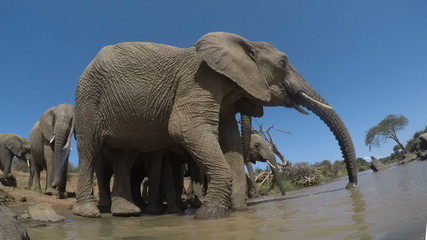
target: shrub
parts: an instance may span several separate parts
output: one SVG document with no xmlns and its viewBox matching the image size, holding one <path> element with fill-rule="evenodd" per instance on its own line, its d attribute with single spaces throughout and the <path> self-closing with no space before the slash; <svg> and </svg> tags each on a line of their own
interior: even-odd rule
<svg viewBox="0 0 427 240">
<path fill-rule="evenodd" d="M 287 172 L 286 180 L 291 180 L 294 184 L 304 186 L 310 186 L 318 184 L 320 181 L 320 177 L 319 170 L 305 162 L 294 164 Z"/>
</svg>

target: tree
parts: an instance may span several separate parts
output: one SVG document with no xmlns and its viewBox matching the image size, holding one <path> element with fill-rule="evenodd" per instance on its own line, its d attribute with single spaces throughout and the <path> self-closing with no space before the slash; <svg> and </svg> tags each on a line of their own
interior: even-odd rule
<svg viewBox="0 0 427 240">
<path fill-rule="evenodd" d="M 404 153 L 407 153 L 403 145 L 399 140 L 397 136 L 396 132 L 402 130 L 406 127 L 408 123 L 408 119 L 402 115 L 390 114 L 378 124 L 367 131 L 365 139 L 365 144 L 371 149 L 372 146 L 378 147 L 383 144 L 389 139 L 393 139 L 400 147 Z"/>
</svg>

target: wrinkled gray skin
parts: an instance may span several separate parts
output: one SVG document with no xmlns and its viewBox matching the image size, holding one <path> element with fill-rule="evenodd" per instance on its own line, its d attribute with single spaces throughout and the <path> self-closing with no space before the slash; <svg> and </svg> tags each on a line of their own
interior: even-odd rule
<svg viewBox="0 0 427 240">
<path fill-rule="evenodd" d="M 273 173 L 274 180 L 279 187 L 281 191 L 282 195 L 285 195 L 285 189 L 281 180 L 281 174 L 276 159 L 272 150 L 269 145 L 264 139 L 263 137 L 258 134 L 252 134 L 250 140 L 250 146 L 248 154 L 248 161 L 245 161 L 248 171 L 252 186 L 256 189 L 257 186 L 255 180 L 255 174 L 252 167 L 251 163 L 256 163 L 256 161 L 264 162 L 268 163 Z"/>
<path fill-rule="evenodd" d="M 180 205 L 178 189 L 183 186 L 177 182 L 181 179 L 182 181 L 182 176 L 177 176 L 178 168 L 178 161 L 179 155 L 170 151 L 163 150 L 145 153 L 140 153 L 133 151 L 126 151 L 105 147 L 103 149 L 103 160 L 96 163 L 95 169 L 98 182 L 99 196 L 98 208 L 103 212 L 110 212 L 116 216 L 132 216 L 140 214 L 143 207 L 146 213 L 155 214 L 161 213 L 165 210 L 163 206 L 163 192 L 168 204 L 166 211 L 168 213 L 178 213 L 182 212 Z M 141 183 L 146 176 L 149 180 L 149 186 L 148 205 L 144 206 L 143 200 L 141 194 Z M 114 179 L 113 188 L 110 192 L 110 179 L 114 173 Z M 128 164 L 117 164 L 119 160 Z M 124 166 L 131 166 L 131 169 L 124 168 Z"/>
<path fill-rule="evenodd" d="M 28 188 L 31 188 L 33 179 L 34 179 L 37 190 L 41 190 L 40 183 L 40 173 L 44 168 L 47 170 L 46 185 L 45 189 L 47 194 L 62 195 L 66 190 L 66 186 L 68 159 L 71 148 L 70 147 L 71 138 L 75 127 L 75 119 L 74 108 L 70 104 L 64 103 L 49 109 L 41 116 L 39 121 L 35 123 L 30 133 L 30 142 L 33 155 L 33 162 L 30 164 L 31 168 L 31 174 L 29 180 Z"/>
<path fill-rule="evenodd" d="M 32 161 L 31 149 L 29 141 L 23 137 L 15 134 L 0 134 L 0 170 L 4 171 L 1 177 L 8 178 L 11 172 L 11 167 L 12 161 L 14 156 L 23 161 L 28 163 Z"/>
<path fill-rule="evenodd" d="M 239 210 L 246 209 L 246 182 L 240 135 L 235 117 L 237 101 L 244 98 L 254 106 L 276 106 L 293 107 L 304 113 L 300 106 L 306 107 L 317 115 L 327 124 L 338 140 L 342 150 L 349 174 L 350 186 L 357 185 L 357 164 L 353 145 L 349 133 L 339 117 L 320 96 L 299 74 L 289 62 L 286 55 L 265 42 L 252 42 L 234 34 L 218 32 L 205 35 L 192 48 L 179 48 L 160 44 L 135 42 L 117 44 L 103 48 L 84 71 L 79 80 L 76 90 L 76 135 L 79 154 L 79 176 L 77 194 L 77 201 L 73 208 L 73 213 L 80 216 L 99 217 L 99 212 L 94 202 L 92 186 L 93 182 L 94 163 L 101 157 L 101 150 L 103 145 L 142 152 L 148 152 L 166 148 L 173 144 L 178 144 L 185 148 L 207 176 L 209 183 L 206 197 L 204 203 L 195 213 L 195 218 L 200 219 L 220 218 L 227 216 L 229 209 Z"/>
<path fill-rule="evenodd" d="M 26 231 L 20 224 L 18 220 L 18 216 L 11 211 L 6 207 L 4 206 L 0 206 L 0 239 L 9 240 L 28 240 L 30 239 L 27 232 Z"/>
</svg>

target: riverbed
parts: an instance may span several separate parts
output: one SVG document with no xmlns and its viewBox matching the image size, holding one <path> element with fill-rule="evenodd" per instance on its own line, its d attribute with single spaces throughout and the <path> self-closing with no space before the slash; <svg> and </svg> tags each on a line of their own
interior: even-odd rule
<svg viewBox="0 0 427 240">
<path fill-rule="evenodd" d="M 340 178 L 333 182 L 323 185 L 290 192 L 284 197 L 276 195 L 251 200 L 247 211 L 232 213 L 230 217 L 224 219 L 203 221 L 193 219 L 193 211 L 189 208 L 184 215 L 143 216 L 126 218 L 114 217 L 106 217 L 97 219 L 69 220 L 59 223 L 51 223 L 44 227 L 31 227 L 27 229 L 31 239 L 135 239 L 153 240 L 170 239 L 200 239 L 204 240 L 215 239 L 223 240 L 274 239 L 356 239 L 364 240 L 373 239 L 425 239 L 427 215 L 427 161 L 417 161 L 405 165 L 395 166 L 381 172 L 374 173 L 370 170 L 359 173 L 359 187 L 352 190 L 346 190 L 347 177 Z"/>
</svg>

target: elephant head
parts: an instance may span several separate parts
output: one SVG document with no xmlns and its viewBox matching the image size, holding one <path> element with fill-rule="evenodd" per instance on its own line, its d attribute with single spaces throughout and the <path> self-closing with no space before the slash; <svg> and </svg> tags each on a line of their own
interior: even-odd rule
<svg viewBox="0 0 427 240">
<path fill-rule="evenodd" d="M 39 123 L 39 127 L 43 137 L 47 141 L 53 146 L 54 150 L 55 171 L 52 186 L 56 187 L 66 173 L 68 164 L 68 159 L 70 148 L 71 137 L 74 131 L 75 122 L 74 113 L 74 108 L 70 104 L 64 103 L 57 106 L 51 108 L 46 111 L 40 118 Z"/>
<path fill-rule="evenodd" d="M 279 187 L 283 195 L 285 195 L 285 190 L 283 184 L 281 180 L 281 174 L 276 160 L 273 151 L 263 137 L 258 134 L 252 134 L 251 137 L 249 150 L 247 159 L 255 165 L 256 161 L 267 162 L 271 169 L 273 173 L 274 180 Z"/>
<path fill-rule="evenodd" d="M 341 149 L 346 165 L 349 177 L 349 183 L 346 187 L 352 187 L 357 186 L 357 164 L 354 147 L 350 136 L 344 124 L 336 112 L 330 106 L 302 77 L 289 62 L 287 55 L 279 51 L 266 42 L 253 42 L 234 34 L 217 32 L 207 34 L 197 41 L 195 45 L 196 51 L 205 62 L 213 69 L 217 72 L 229 78 L 244 90 L 248 94 L 244 96 L 251 102 L 259 106 L 277 106 L 292 107 L 304 114 L 309 114 L 301 108 L 301 106 L 307 108 L 318 116 L 330 129 L 335 136 Z"/>
<path fill-rule="evenodd" d="M 22 160 L 27 162 L 27 164 L 30 162 L 32 157 L 31 152 L 30 144 L 28 140 L 20 136 L 13 134 L 8 134 L 8 135 L 5 140 L 5 147 L 10 151 L 18 158 Z"/>
</svg>

